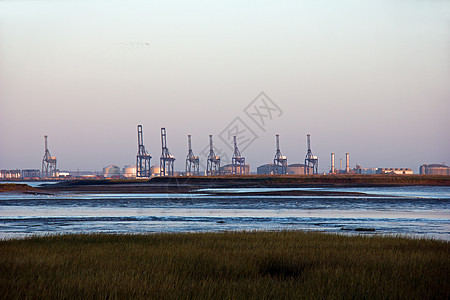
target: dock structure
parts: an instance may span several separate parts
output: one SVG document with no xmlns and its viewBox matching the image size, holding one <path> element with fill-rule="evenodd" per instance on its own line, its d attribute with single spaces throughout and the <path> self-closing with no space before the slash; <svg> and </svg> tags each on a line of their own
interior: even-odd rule
<svg viewBox="0 0 450 300">
<path fill-rule="evenodd" d="M 42 169 L 41 174 L 42 178 L 53 178 L 57 177 L 57 161 L 56 157 L 53 156 L 52 157 L 48 148 L 48 144 L 47 140 L 48 136 L 44 134 L 45 144 L 45 152 L 42 161 Z"/>
<path fill-rule="evenodd" d="M 174 164 L 175 158 L 170 152 L 167 146 L 166 135 L 166 130 L 165 128 L 161 128 L 161 141 L 162 151 L 160 159 L 160 176 L 174 176 Z"/>
<path fill-rule="evenodd" d="M 138 152 L 136 158 L 136 177 L 139 178 L 146 178 L 150 177 L 150 163 L 151 157 L 147 151 L 146 150 L 143 141 L 143 134 L 142 125 L 138 125 L 137 127 L 138 135 Z"/>
<path fill-rule="evenodd" d="M 191 141 L 191 135 L 188 135 L 188 152 L 186 160 L 186 166 L 185 171 L 188 176 L 192 175 L 197 176 L 199 175 L 199 157 L 194 155 L 192 148 Z"/>
</svg>

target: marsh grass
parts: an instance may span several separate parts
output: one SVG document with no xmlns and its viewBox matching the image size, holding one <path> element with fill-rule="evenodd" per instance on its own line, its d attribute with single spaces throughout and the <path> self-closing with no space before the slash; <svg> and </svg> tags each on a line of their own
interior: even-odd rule
<svg viewBox="0 0 450 300">
<path fill-rule="evenodd" d="M 0 295 L 1 299 L 94 298 L 145 298 L 160 299 L 222 298 L 283 299 L 287 298 L 306 299 L 348 299 L 396 298 L 409 299 L 448 299 L 450 295 L 449 275 L 450 257 L 450 247 L 449 242 L 395 237 L 359 236 L 354 237 L 316 233 L 288 232 L 229 232 L 225 233 L 199 233 L 132 235 L 113 235 L 95 234 L 36 237 L 18 240 L 0 240 Z"/>
</svg>

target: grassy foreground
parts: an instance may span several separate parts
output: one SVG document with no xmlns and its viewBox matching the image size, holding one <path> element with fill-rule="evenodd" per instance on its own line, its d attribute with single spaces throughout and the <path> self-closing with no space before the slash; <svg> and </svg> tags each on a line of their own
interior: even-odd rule
<svg viewBox="0 0 450 300">
<path fill-rule="evenodd" d="M 308 299 L 376 298 L 429 299 L 450 299 L 450 246 L 449 242 L 389 237 L 354 237 L 316 233 L 288 232 L 232 232 L 224 233 L 157 234 L 147 235 L 69 235 L 27 238 L 23 240 L 0 240 L 0 299 L 93 298 L 162 298 L 166 299 L 225 298 L 281 299 L 285 298 Z"/>
</svg>

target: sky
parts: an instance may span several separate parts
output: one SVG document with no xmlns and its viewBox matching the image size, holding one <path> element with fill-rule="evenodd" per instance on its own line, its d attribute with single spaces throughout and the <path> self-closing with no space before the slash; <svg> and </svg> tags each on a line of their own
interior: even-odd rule
<svg viewBox="0 0 450 300">
<path fill-rule="evenodd" d="M 160 127 L 166 127 L 168 148 L 176 158 L 175 170 L 184 170 L 187 151 L 187 135 L 191 133 L 194 154 L 200 154 L 201 170 L 205 166 L 209 134 L 213 135 L 216 151 L 223 153 L 223 162 L 229 160 L 233 152 L 230 137 L 237 135 L 239 148 L 254 172 L 259 165 L 272 162 L 275 154 L 275 134 L 279 134 L 281 151 L 288 157 L 288 163 L 303 163 L 306 152 L 306 135 L 311 134 L 311 151 L 319 157 L 319 172 L 330 170 L 330 152 L 336 153 L 336 162 L 350 152 L 350 167 L 408 167 L 417 172 L 420 165 L 426 163 L 450 163 L 450 1 L 423 0 L 205 1 L 170 1 L 0 0 L 0 169 L 40 169 L 44 150 L 44 135 L 48 135 L 49 150 L 58 160 L 58 170 L 99 170 L 110 164 L 122 166 L 135 163 L 137 151 L 137 124 L 143 125 L 145 147 L 152 156 L 151 164 L 158 164 L 161 151 Z"/>
</svg>

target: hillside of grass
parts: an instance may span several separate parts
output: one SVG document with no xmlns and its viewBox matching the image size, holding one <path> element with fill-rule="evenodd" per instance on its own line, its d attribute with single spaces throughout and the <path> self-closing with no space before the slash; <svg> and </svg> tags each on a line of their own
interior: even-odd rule
<svg viewBox="0 0 450 300">
<path fill-rule="evenodd" d="M 204 233 L 129 235 L 107 235 L 101 234 L 34 237 L 25 239 L 0 241 L 0 299 L 71 299 L 75 298 L 92 299 L 105 298 L 134 299 L 209 299 L 213 298 L 290 299 L 448 299 L 450 295 L 450 247 L 449 242 L 395 237 L 361 236 L 354 237 L 316 233 L 290 232 L 230 232 L 226 233 Z"/>
</svg>

